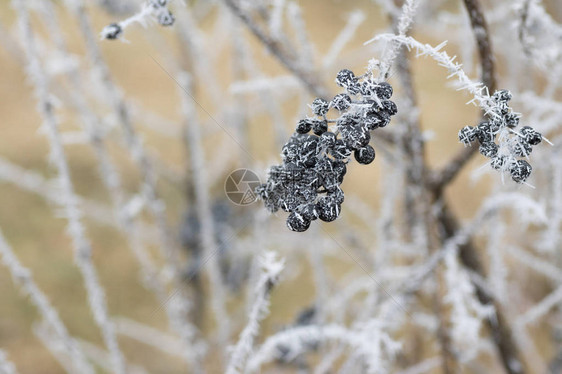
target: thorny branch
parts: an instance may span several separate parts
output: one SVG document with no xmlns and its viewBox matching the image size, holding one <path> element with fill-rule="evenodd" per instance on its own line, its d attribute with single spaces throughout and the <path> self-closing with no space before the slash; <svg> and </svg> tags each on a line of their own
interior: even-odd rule
<svg viewBox="0 0 562 374">
<path fill-rule="evenodd" d="M 478 0 L 463 0 L 468 13 L 478 48 L 481 67 L 481 77 L 483 84 L 487 87 L 489 92 L 492 93 L 496 90 L 497 86 L 495 68 L 495 60 L 492 51 L 492 46 L 487 23 L 481 5 Z M 462 149 L 458 154 L 454 156 L 450 162 L 440 170 L 431 173 L 428 179 L 429 188 L 437 192 L 445 187 L 456 177 L 463 167 L 477 152 L 478 147 L 468 147 Z"/>
</svg>

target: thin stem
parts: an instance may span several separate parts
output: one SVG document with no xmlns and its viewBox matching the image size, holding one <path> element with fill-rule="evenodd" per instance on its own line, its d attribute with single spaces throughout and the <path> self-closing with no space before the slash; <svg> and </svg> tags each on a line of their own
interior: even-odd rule
<svg viewBox="0 0 562 374">
<path fill-rule="evenodd" d="M 328 98 L 328 91 L 320 82 L 319 78 L 312 72 L 306 70 L 300 63 L 299 59 L 292 55 L 287 47 L 267 34 L 260 26 L 256 24 L 252 18 L 239 6 L 235 0 L 223 0 L 226 5 L 249 29 L 262 43 L 267 49 L 271 53 L 290 71 L 300 80 L 307 89 L 315 95 L 324 99 Z"/>
</svg>

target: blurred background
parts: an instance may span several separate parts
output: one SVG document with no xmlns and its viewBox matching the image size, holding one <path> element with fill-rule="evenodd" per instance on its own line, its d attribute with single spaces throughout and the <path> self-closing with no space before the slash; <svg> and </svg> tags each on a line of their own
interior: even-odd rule
<svg viewBox="0 0 562 374">
<path fill-rule="evenodd" d="M 317 229 L 300 234 L 287 231 L 284 212 L 269 216 L 260 201 L 248 206 L 236 206 L 225 198 L 224 183 L 228 174 L 239 167 L 254 170 L 264 182 L 268 166 L 279 163 L 282 142 L 290 136 L 298 119 L 310 113 L 308 105 L 314 98 L 225 7 L 214 2 L 188 1 L 186 8 L 174 1 L 170 7 L 176 17 L 175 26 L 163 27 L 154 22 L 128 26 L 121 40 L 96 40 L 111 75 L 126 101 L 136 130 L 155 169 L 157 194 L 162 200 L 170 233 L 187 268 L 198 258 L 200 228 L 194 208 L 193 154 L 190 148 L 184 99 L 194 106 L 203 147 L 207 185 L 216 226 L 221 233 L 235 233 L 236 243 L 218 235 L 217 242 L 226 241 L 220 262 L 229 295 L 227 304 L 234 327 L 233 341 L 246 320 L 244 299 L 255 253 L 262 247 L 278 250 L 286 260 L 285 274 L 272 295 L 271 313 L 262 324 L 262 337 L 293 324 L 312 305 L 318 281 L 311 269 L 310 253 L 327 241 Z M 148 212 L 141 173 L 130 156 L 109 99 L 104 97 L 75 15 L 66 2 L 49 0 L 53 7 L 46 11 L 41 1 L 28 1 L 42 65 L 50 76 L 57 118 L 77 195 L 81 197 L 87 234 L 92 243 L 92 258 L 104 287 L 111 316 L 117 320 L 135 321 L 162 331 L 169 330 L 166 316 L 154 294 L 142 286 L 139 266 L 116 220 L 79 112 L 72 105 L 73 95 L 83 97 L 100 119 L 108 151 L 118 168 L 130 213 L 142 225 L 138 233 L 155 262 L 159 263 L 155 222 Z M 66 233 L 64 213 L 53 197 L 56 175 L 30 79 L 26 74 L 26 61 L 17 27 L 17 17 L 9 1 L 0 2 L 0 229 L 24 266 L 28 267 L 73 336 L 91 345 L 87 352 L 104 362 L 103 341 L 87 303 L 81 274 L 74 263 L 72 245 Z M 306 35 L 286 8 L 281 27 L 304 55 L 309 54 L 311 66 L 332 95 L 339 92 L 333 77 L 344 67 L 362 74 L 371 58 L 381 58 L 384 42 L 363 44 L 377 34 L 391 31 L 390 18 L 378 1 L 297 0 Z M 480 110 L 467 103 L 472 97 L 452 87 L 447 72 L 430 58 L 412 58 L 412 71 L 429 166 L 441 166 L 462 148 L 456 136 L 460 127 L 478 122 Z M 343 186 L 346 196 L 341 219 L 324 227 L 361 259 L 363 249 L 378 251 L 373 226 L 355 207 L 362 206 L 374 216 L 389 199 L 397 199 L 395 210 L 403 203 L 401 196 L 391 197 L 394 152 L 374 137 L 378 158 L 369 167 L 351 163 Z M 6 351 L 21 373 L 62 373 L 62 367 L 36 335 L 39 315 L 5 269 L 0 267 L 0 348 Z M 461 1 L 422 1 L 411 35 L 434 46 L 449 39 L 446 51 L 463 63 L 468 76 L 478 81 L 479 70 L 473 35 Z M 484 197 L 496 189 L 498 173 L 480 170 L 486 159 L 476 155 L 446 191 L 446 197 L 462 221 L 475 216 Z M 163 352 L 123 332 L 118 341 L 127 359 L 153 373 L 189 373 L 178 354 Z M 96 36 L 106 25 L 126 18 L 138 11 L 140 2 L 91 1 L 85 4 Z M 499 87 L 517 91 L 521 85 L 540 93 L 549 78 L 535 67 L 514 88 L 517 75 L 505 61 L 504 44 L 497 55 Z M 490 19 L 493 44 L 503 45 L 506 33 L 516 34 L 516 20 L 500 14 L 505 8 L 491 1 L 483 1 Z M 361 271 L 353 261 L 340 261 L 337 247 L 325 245 L 324 265 L 331 278 L 339 280 Z M 553 287 L 546 278 L 520 272 L 520 299 L 540 300 Z M 193 297 L 196 305 L 192 311 L 203 336 L 216 328 L 208 302 Z M 550 338 L 551 325 L 541 323 L 533 333 L 545 363 L 558 350 Z M 185 97 L 173 71 L 202 64 L 190 74 L 194 100 Z M 432 349 L 423 347 L 424 335 L 401 331 L 408 337 L 405 346 L 425 357 Z M 190 295 L 209 295 L 208 281 L 196 275 L 188 286 Z M 543 1 L 544 7 L 554 20 L 562 21 L 561 2 Z M 212 338 L 206 337 L 212 350 L 205 360 L 208 372 L 223 372 L 214 362 Z M 78 91 L 69 84 L 66 73 L 77 71 L 82 81 Z M 355 30 L 340 48 L 334 43 L 346 26 Z M 243 223 L 264 220 L 260 237 Z M 54 34 L 46 18 L 49 10 L 64 39 Z M 408 108 L 390 126 L 400 126 Z M 515 101 L 514 110 L 524 113 L 526 109 Z M 488 372 L 503 372 L 492 363 Z M 552 100 L 560 100 L 560 85 Z M 56 48 L 63 41 L 67 54 Z M 297 371 L 292 366 L 277 372 Z M 396 84 L 399 109 L 401 91 Z M 117 330 L 128 331 L 126 322 Z M 413 263 L 405 258 L 402 265 Z M 394 85 L 394 71 L 389 81 Z"/>
</svg>

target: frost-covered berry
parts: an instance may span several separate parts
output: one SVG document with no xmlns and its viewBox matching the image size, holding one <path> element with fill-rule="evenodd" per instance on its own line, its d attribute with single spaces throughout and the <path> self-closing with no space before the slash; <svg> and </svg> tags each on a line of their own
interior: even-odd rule
<svg viewBox="0 0 562 374">
<path fill-rule="evenodd" d="M 365 146 L 369 144 L 370 140 L 370 134 L 368 130 L 358 125 L 356 125 L 345 131 L 344 136 L 348 146 L 354 150 Z"/>
<path fill-rule="evenodd" d="M 492 142 L 485 142 L 487 143 L 482 143 L 479 148 L 479 152 L 486 157 L 491 158 L 497 155 L 498 151 L 498 146 L 496 143 Z"/>
<path fill-rule="evenodd" d="M 477 126 L 475 130 L 475 134 L 477 138 L 481 144 L 483 143 L 492 142 L 494 141 L 495 135 L 492 131 L 490 124 L 487 122 L 482 122 Z"/>
<path fill-rule="evenodd" d="M 305 159 L 304 162 L 305 167 L 309 168 L 313 168 L 316 164 L 318 160 L 316 156 L 312 156 Z"/>
<path fill-rule="evenodd" d="M 341 206 L 335 201 L 330 197 L 326 196 L 321 198 L 320 198 L 316 205 L 316 211 L 317 209 L 319 219 L 325 222 L 331 222 L 338 218 L 341 211 Z"/>
<path fill-rule="evenodd" d="M 539 144 L 542 140 L 542 135 L 530 126 L 525 126 L 520 129 L 521 136 L 522 134 L 526 141 L 526 142 L 531 145 L 535 145 Z"/>
<path fill-rule="evenodd" d="M 504 102 L 506 103 L 512 99 L 512 95 L 510 91 L 508 90 L 503 89 L 501 90 L 497 90 L 492 96 L 493 99 L 497 101 Z"/>
<path fill-rule="evenodd" d="M 287 219 L 286 223 L 289 229 L 296 232 L 303 232 L 307 230 L 309 228 L 310 224 L 310 220 L 305 219 L 303 215 L 296 212 L 291 212 L 293 213 L 290 213 Z"/>
<path fill-rule="evenodd" d="M 158 21 L 160 25 L 165 26 L 169 26 L 173 25 L 175 21 L 175 17 L 173 15 L 170 11 L 166 9 L 167 10 L 162 11 L 158 16 Z"/>
<path fill-rule="evenodd" d="M 313 221 L 317 219 L 318 217 L 318 213 L 316 209 L 316 204 L 310 203 L 309 203 L 298 208 L 298 213 L 301 214 L 304 219 L 309 221 Z"/>
<path fill-rule="evenodd" d="M 353 86 L 357 83 L 357 79 L 352 71 L 351 71 L 347 69 L 344 69 L 339 72 L 338 73 L 335 80 L 336 84 L 342 87 L 346 88 L 349 86 Z"/>
<path fill-rule="evenodd" d="M 111 23 L 102 30 L 101 34 L 102 38 L 107 39 L 114 40 L 118 38 L 122 35 L 123 31 L 122 27 L 119 24 L 115 23 Z"/>
<path fill-rule="evenodd" d="M 380 111 L 376 113 L 376 115 L 379 119 L 380 123 L 379 121 L 378 127 L 382 128 L 387 126 L 390 122 L 391 118 L 390 114 L 385 111 Z"/>
<path fill-rule="evenodd" d="M 383 82 L 378 84 L 375 88 L 375 92 L 378 98 L 382 100 L 389 100 L 392 96 L 393 92 L 393 88 L 390 84 L 386 82 Z"/>
<path fill-rule="evenodd" d="M 336 143 L 337 137 L 334 133 L 327 131 L 322 134 L 319 139 L 319 143 L 320 147 L 322 147 L 326 149 L 331 149 Z"/>
<path fill-rule="evenodd" d="M 324 120 L 315 120 L 313 124 L 312 129 L 314 133 L 315 134 L 319 136 L 321 135 L 328 130 L 328 126 L 326 121 Z"/>
<path fill-rule="evenodd" d="M 312 103 L 312 110 L 316 115 L 320 116 L 324 116 L 328 112 L 329 106 L 328 102 L 325 100 L 321 98 L 316 98 Z"/>
<path fill-rule="evenodd" d="M 301 134 L 305 134 L 309 132 L 312 128 L 313 123 L 314 122 L 309 119 L 301 119 L 298 123 L 296 129 L 297 132 Z"/>
<path fill-rule="evenodd" d="M 331 100 L 330 106 L 341 112 L 346 110 L 350 107 L 351 101 L 351 99 L 348 94 L 342 93 L 337 95 Z"/>
<path fill-rule="evenodd" d="M 521 183 L 527 180 L 531 174 L 532 168 L 530 164 L 525 160 L 519 160 L 511 165 L 510 172 L 513 180 L 518 183 Z"/>
<path fill-rule="evenodd" d="M 465 126 L 459 131 L 458 136 L 460 142 L 466 146 L 469 146 L 476 138 L 476 131 L 474 127 L 472 126 Z"/>
<path fill-rule="evenodd" d="M 332 149 L 330 150 L 330 154 L 336 159 L 344 159 L 350 156 L 352 151 L 345 143 L 342 139 L 337 139 L 336 143 Z"/>
<path fill-rule="evenodd" d="M 345 199 L 345 195 L 342 189 L 341 188 L 337 188 L 330 191 L 326 196 L 339 206 L 341 207 Z"/>
<path fill-rule="evenodd" d="M 373 147 L 369 145 L 366 145 L 366 146 L 358 149 L 354 151 L 354 157 L 357 161 L 358 162 L 362 164 L 370 164 L 375 158 L 375 151 Z"/>
<path fill-rule="evenodd" d="M 493 168 L 496 170 L 501 170 L 505 166 L 507 161 L 507 157 L 505 156 L 497 156 L 496 154 L 496 156 L 492 158 L 491 163 L 492 168 Z"/>
<path fill-rule="evenodd" d="M 397 112 L 397 107 L 395 103 L 393 101 L 389 100 L 386 100 L 382 102 L 382 103 L 384 110 L 391 116 L 395 115 Z"/>
<path fill-rule="evenodd" d="M 339 183 L 342 183 L 344 177 L 347 172 L 347 167 L 345 162 L 341 160 L 336 160 L 332 161 L 332 169 Z"/>
<path fill-rule="evenodd" d="M 516 114 L 512 112 L 513 113 L 507 113 L 504 117 L 505 124 L 510 128 L 515 128 L 519 123 L 519 119 L 520 121 L 519 115 Z"/>
<path fill-rule="evenodd" d="M 513 144 L 512 151 L 516 156 L 521 157 L 525 157 L 531 154 L 532 150 L 532 149 L 531 145 L 526 142 L 525 140 L 520 140 L 522 141 L 517 141 Z"/>
</svg>

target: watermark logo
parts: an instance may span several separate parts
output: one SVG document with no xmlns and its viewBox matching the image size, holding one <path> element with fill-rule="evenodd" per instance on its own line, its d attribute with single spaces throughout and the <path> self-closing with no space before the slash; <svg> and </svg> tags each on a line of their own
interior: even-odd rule
<svg viewBox="0 0 562 374">
<path fill-rule="evenodd" d="M 261 183 L 256 173 L 248 169 L 237 169 L 230 173 L 226 179 L 224 187 L 225 193 L 230 201 L 237 205 L 242 205 L 242 206 L 251 204 L 256 201 L 257 197 L 255 193 L 255 190 Z"/>
</svg>

